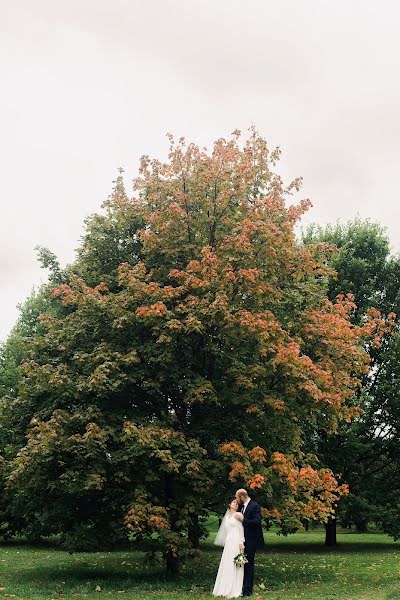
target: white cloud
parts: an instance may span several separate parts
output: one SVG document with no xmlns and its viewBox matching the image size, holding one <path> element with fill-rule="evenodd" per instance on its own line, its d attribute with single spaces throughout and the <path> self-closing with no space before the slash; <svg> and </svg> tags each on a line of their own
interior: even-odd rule
<svg viewBox="0 0 400 600">
<path fill-rule="evenodd" d="M 42 277 L 32 250 L 37 243 L 48 246 L 65 262 L 71 260 L 80 236 L 84 217 L 97 209 L 109 191 L 118 167 L 122 165 L 130 177 L 135 176 L 138 158 L 143 153 L 161 156 L 166 153 L 166 130 L 207 145 L 238 127 L 243 129 L 254 122 L 262 134 L 285 151 L 281 169 L 286 178 L 304 176 L 304 192 L 315 204 L 306 219 L 324 223 L 361 215 L 387 225 L 394 248 L 399 249 L 400 204 L 397 199 L 397 172 L 400 156 L 400 86 L 398 78 L 400 46 L 397 26 L 400 10 L 396 1 L 359 0 L 330 2 L 326 0 L 145 0 L 13 0 L 0 0 L 0 65 L 2 88 L 0 99 L 1 303 L 0 339 L 7 333 L 16 316 L 15 307 Z"/>
</svg>

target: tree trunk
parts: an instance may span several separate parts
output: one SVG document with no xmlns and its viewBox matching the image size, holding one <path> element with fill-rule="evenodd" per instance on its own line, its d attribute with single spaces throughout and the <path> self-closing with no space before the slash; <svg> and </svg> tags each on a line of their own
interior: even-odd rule
<svg viewBox="0 0 400 600">
<path fill-rule="evenodd" d="M 337 542 L 336 537 L 336 519 L 332 517 L 330 517 L 328 521 L 325 525 L 326 532 L 325 541 L 325 545 L 329 546 L 331 547 L 336 546 Z"/>
<path fill-rule="evenodd" d="M 307 531 L 309 530 L 309 521 L 306 519 L 301 519 L 301 522 L 306 532 Z"/>
<path fill-rule="evenodd" d="M 174 577 L 178 575 L 180 566 L 180 562 L 178 557 L 171 549 L 167 549 L 165 554 L 166 562 L 166 566 L 168 575 Z M 176 481 L 172 475 L 167 475 L 165 482 L 165 488 L 166 494 L 168 501 L 168 505 L 173 504 L 173 503 L 177 496 L 177 492 Z M 171 532 L 177 532 L 176 523 L 177 519 L 177 515 L 175 511 L 171 510 L 170 522 Z"/>
<path fill-rule="evenodd" d="M 179 574 L 179 560 L 177 556 L 173 555 L 171 551 L 170 550 L 167 554 L 166 558 L 167 572 L 168 574 L 174 577 Z"/>
<path fill-rule="evenodd" d="M 30 532 L 26 537 L 30 544 L 35 545 L 40 545 L 43 543 L 43 539 L 41 535 L 39 533 L 35 532 Z"/>
<path fill-rule="evenodd" d="M 189 526 L 188 531 L 188 536 L 189 540 L 194 548 L 199 548 L 200 544 L 200 529 L 199 524 L 198 515 L 194 515 L 192 518 L 192 524 Z"/>
</svg>

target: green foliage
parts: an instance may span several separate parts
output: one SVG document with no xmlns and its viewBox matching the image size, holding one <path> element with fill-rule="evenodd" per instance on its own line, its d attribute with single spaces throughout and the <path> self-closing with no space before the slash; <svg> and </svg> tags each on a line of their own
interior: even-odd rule
<svg viewBox="0 0 400 600">
<path fill-rule="evenodd" d="M 53 284 L 60 284 L 65 282 L 67 278 L 66 273 L 61 269 L 60 264 L 56 256 L 47 248 L 40 246 L 36 246 L 35 249 L 37 252 L 37 256 L 42 268 L 49 270 L 49 281 Z"/>
<path fill-rule="evenodd" d="M 94 214 L 85 220 L 85 230 L 81 244 L 77 251 L 77 258 L 73 267 L 74 272 L 81 276 L 88 284 L 94 286 L 100 281 L 104 281 L 110 289 L 114 289 L 117 284 L 117 268 L 123 263 L 136 264 L 139 260 L 141 249 L 141 244 L 139 232 L 144 226 L 143 216 L 137 204 L 127 197 L 121 171 L 115 182 L 112 193 L 103 206 L 104 212 L 100 214 Z"/>
<path fill-rule="evenodd" d="M 305 244 L 320 243 L 330 244 L 336 248 L 336 252 L 332 254 L 330 263 L 337 273 L 337 277 L 330 280 L 329 285 L 329 293 L 332 300 L 339 294 L 354 294 L 357 306 L 356 317 L 360 318 L 370 307 L 374 307 L 387 314 L 394 310 L 400 297 L 398 287 L 393 289 L 394 276 L 397 272 L 397 281 L 400 274 L 400 262 L 390 255 L 389 240 L 386 231 L 378 224 L 358 219 L 345 224 L 328 225 L 324 227 L 312 225 L 304 230 L 302 238 Z"/>
<path fill-rule="evenodd" d="M 400 334 L 397 328 L 394 335 L 385 335 L 377 347 L 367 346 L 371 359 L 372 369 L 364 379 L 358 402 L 362 408 L 361 416 L 350 424 L 342 424 L 336 437 L 317 435 L 317 454 L 336 472 L 341 472 L 344 478 L 350 485 L 350 496 L 339 504 L 339 515 L 343 522 L 354 522 L 360 530 L 366 527 L 367 522 L 373 520 L 396 539 L 399 539 L 399 527 L 394 516 L 399 509 L 398 496 L 400 488 L 400 397 L 399 392 Z M 400 269 L 400 260 L 398 256 L 391 256 L 387 234 L 378 224 L 358 220 L 345 225 L 329 226 L 325 228 L 311 226 L 304 234 L 304 242 L 309 243 L 332 243 L 338 250 L 332 256 L 331 263 L 339 275 L 329 282 L 331 296 L 345 291 L 354 293 L 357 309 L 352 318 L 357 322 L 361 321 L 370 307 L 378 308 L 382 314 L 400 313 L 399 279 Z"/>
</svg>

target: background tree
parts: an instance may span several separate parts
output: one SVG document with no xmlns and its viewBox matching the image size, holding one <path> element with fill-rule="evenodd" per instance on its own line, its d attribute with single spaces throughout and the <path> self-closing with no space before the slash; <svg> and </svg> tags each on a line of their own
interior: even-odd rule
<svg viewBox="0 0 400 600">
<path fill-rule="evenodd" d="M 280 152 L 270 151 L 264 139 L 253 131 L 242 147 L 236 131 L 230 140 L 217 139 L 210 154 L 193 144 L 172 141 L 167 163 L 143 157 L 134 187 L 138 197 L 128 200 L 119 178 L 104 215 L 90 218 L 76 264 L 65 272 L 66 278 L 51 291 L 59 312 L 44 311 L 37 333 L 30 339 L 17 396 L 7 410 L 24 407 L 15 428 L 16 439 L 27 436 L 20 448 L 6 454 L 2 470 L 9 507 L 20 530 L 43 536 L 57 531 L 68 548 L 92 548 L 123 537 L 123 526 L 134 539 L 158 540 L 170 571 L 176 571 L 180 562 L 192 549 L 191 533 L 208 509 L 216 509 L 235 485 L 245 485 L 258 493 L 268 517 L 280 524 L 283 533 L 294 530 L 306 520 L 325 521 L 346 488 L 304 448 L 304 433 L 312 422 L 314 429 L 329 432 L 358 413 L 352 400 L 359 379 L 369 366 L 364 344 L 378 345 L 388 326 L 373 309 L 360 325 L 349 320 L 356 307 L 351 299 L 341 295 L 333 301 L 328 298 L 329 250 L 325 244 L 299 244 L 293 230 L 309 202 L 287 207 L 288 198 L 300 187 L 299 179 L 285 187 L 273 170 Z"/>
<path fill-rule="evenodd" d="M 400 458 L 399 414 L 400 398 L 398 390 L 399 350 L 399 334 L 397 329 L 395 335 L 387 334 L 377 346 L 365 345 L 371 357 L 371 368 L 364 377 L 357 401 L 362 409 L 360 416 L 351 423 L 342 422 L 336 436 L 317 433 L 313 447 L 323 463 L 334 470 L 342 472 L 344 480 L 350 484 L 350 495 L 340 503 L 338 515 L 344 524 L 354 523 L 360 531 L 364 531 L 369 521 L 375 521 L 385 531 L 397 538 L 400 532 L 393 516 L 399 507 L 396 492 L 399 488 Z M 352 323 L 361 323 L 370 307 L 377 308 L 384 315 L 400 311 L 399 281 L 400 275 L 400 262 L 398 256 L 391 256 L 388 236 L 381 226 L 367 221 L 356 220 L 345 225 L 337 225 L 324 228 L 312 226 L 305 231 L 303 237 L 305 243 L 332 243 L 338 250 L 332 254 L 331 263 L 338 275 L 329 282 L 329 295 L 332 299 L 339 293 L 351 292 L 355 297 L 357 309 L 351 316 Z M 331 529 L 335 529 L 336 519 L 330 522 Z"/>
<path fill-rule="evenodd" d="M 36 250 L 41 267 L 48 270 L 48 282 L 33 290 L 25 302 L 18 306 L 19 314 L 17 321 L 6 341 L 0 345 L 0 462 L 4 467 L 7 457 L 12 457 L 25 442 L 26 423 L 32 418 L 32 406 L 25 402 L 19 394 L 23 380 L 23 371 L 20 365 L 29 357 L 31 340 L 44 333 L 38 316 L 44 313 L 56 315 L 64 311 L 63 307 L 51 297 L 51 290 L 54 286 L 66 281 L 66 276 L 54 254 L 48 249 L 38 246 Z M 4 535 L 9 536 L 23 527 L 24 520 L 23 513 L 13 516 L 12 504 L 8 503 L 7 496 L 4 492 L 4 480 L 5 470 L 0 468 L 0 486 L 3 491 L 0 496 L 0 510 L 2 517 L 1 530 Z M 29 527 L 25 532 L 31 537 L 36 538 Z"/>
</svg>

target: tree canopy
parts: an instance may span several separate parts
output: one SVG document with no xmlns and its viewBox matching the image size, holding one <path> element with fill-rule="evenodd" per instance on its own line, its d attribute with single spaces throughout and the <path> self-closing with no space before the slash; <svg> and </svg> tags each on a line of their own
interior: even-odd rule
<svg viewBox="0 0 400 600">
<path fill-rule="evenodd" d="M 92 548 L 122 537 L 125 531 L 135 539 L 158 540 L 171 571 L 193 547 L 192 533 L 208 510 L 220 508 L 234 486 L 248 486 L 262 501 L 265 516 L 276 521 L 284 532 L 298 528 L 304 520 L 325 521 L 346 489 L 338 474 L 319 464 L 317 457 L 305 450 L 304 439 L 309 425 L 330 433 L 359 413 L 352 399 L 370 363 L 365 343 L 378 347 L 390 324 L 371 306 L 358 323 L 351 319 L 356 309 L 352 296 L 329 297 L 331 245 L 321 242 L 302 244 L 296 239 L 295 227 L 310 202 L 289 203 L 292 195 L 301 188 L 299 178 L 286 186 L 274 169 L 279 156 L 254 129 L 243 143 L 237 130 L 229 140 L 218 139 L 210 152 L 171 137 L 167 162 L 142 157 L 132 199 L 126 195 L 121 174 L 102 214 L 89 218 L 75 265 L 59 273 L 51 293 L 53 310 L 42 312 L 37 332 L 29 338 L 17 395 L 3 408 L 0 419 L 11 424 L 17 439 L 26 436 L 23 445 L 2 444 L 2 475 L 8 503 L 2 526 L 40 536 L 59 531 L 68 548 Z"/>
</svg>

